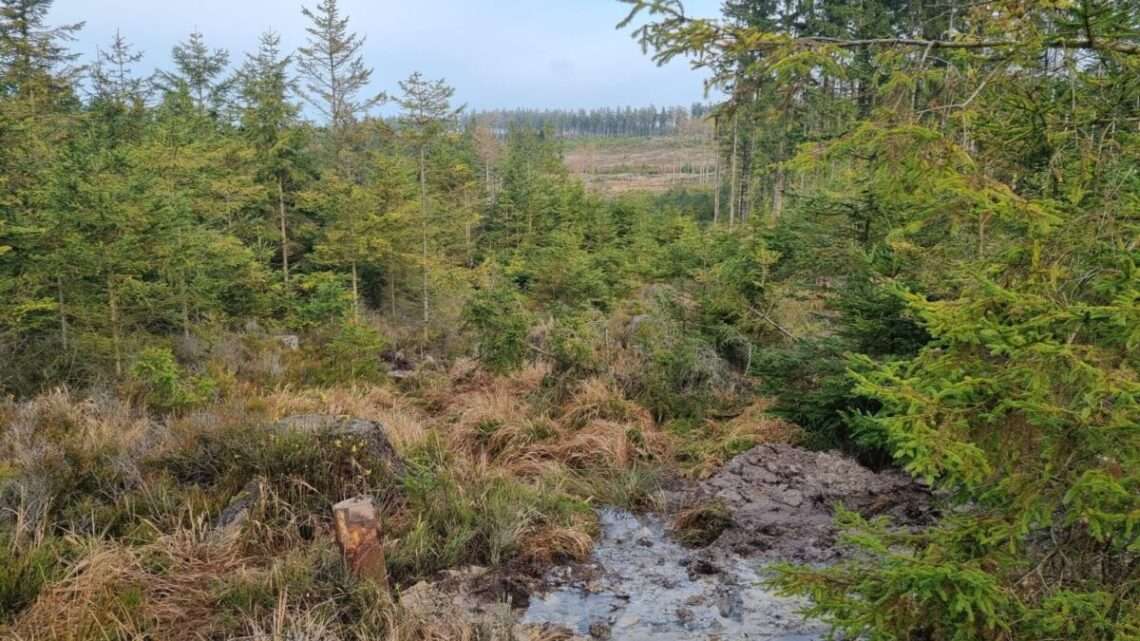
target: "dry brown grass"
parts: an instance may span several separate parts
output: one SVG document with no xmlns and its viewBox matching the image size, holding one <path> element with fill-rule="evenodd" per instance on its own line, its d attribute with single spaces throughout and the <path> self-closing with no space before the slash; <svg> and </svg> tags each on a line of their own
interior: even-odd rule
<svg viewBox="0 0 1140 641">
<path fill-rule="evenodd" d="M 654 425 L 649 411 L 626 398 L 621 390 L 614 383 L 598 377 L 592 377 L 582 381 L 578 386 L 573 396 L 562 408 L 561 421 L 568 428 L 582 427 L 594 421 L 600 420 L 634 424 L 646 429 Z"/>
<path fill-rule="evenodd" d="M 472 455 L 476 458 L 487 457 L 493 459 L 505 453 L 509 453 L 527 445 L 530 441 L 532 417 L 525 403 L 508 390 L 500 386 L 486 390 L 463 395 L 456 419 L 449 432 L 449 442 L 462 452 Z"/>
<path fill-rule="evenodd" d="M 707 420 L 703 426 L 703 434 L 698 438 L 673 438 L 675 448 L 686 451 L 691 462 L 684 470 L 691 477 L 704 479 L 713 474 L 734 456 L 761 443 L 798 443 L 802 438 L 802 430 L 797 426 L 767 413 L 772 401 L 766 399 L 758 399 L 748 406 L 738 415 L 727 421 Z"/>
<path fill-rule="evenodd" d="M 742 413 L 723 424 L 718 433 L 725 438 L 752 438 L 758 443 L 794 443 L 800 440 L 802 436 L 802 430 L 795 425 L 768 413 L 773 401 L 769 399 L 760 398 L 749 405 Z"/>
<path fill-rule="evenodd" d="M 261 397 L 270 420 L 278 420 L 288 416 L 306 414 L 321 414 L 337 416 L 351 416 L 376 421 L 383 425 L 389 439 L 399 451 L 405 452 L 427 439 L 429 419 L 408 397 L 389 387 L 381 386 L 363 386 L 357 387 L 313 388 L 297 389 L 289 387 L 280 388 Z"/>
<path fill-rule="evenodd" d="M 249 428 L 296 414 L 348 415 L 381 422 L 400 453 L 418 456 L 439 446 L 447 466 L 440 479 L 455 479 L 454 511 L 491 515 L 477 520 L 494 553 L 477 561 L 494 566 L 506 549 L 534 567 L 588 558 L 597 523 L 555 505 L 555 501 L 579 501 L 585 514 L 593 500 L 620 505 L 643 505 L 658 467 L 673 461 L 680 446 L 697 452 L 697 475 L 706 475 L 743 447 L 760 442 L 795 440 L 796 428 L 765 414 L 766 405 L 759 402 L 729 421 L 709 421 L 689 443 L 662 432 L 649 411 L 628 396 L 617 375 L 592 377 L 551 391 L 551 366 L 538 361 L 509 376 L 492 376 L 471 361 L 458 361 L 448 369 L 426 369 L 422 378 L 389 385 L 316 389 L 236 387 L 228 399 L 203 410 L 159 422 L 115 401 L 80 399 L 60 390 L 25 403 L 0 405 L 4 422 L 0 464 L 18 472 L 0 474 L 23 482 L 17 529 L 27 541 L 42 539 L 52 498 L 36 495 L 36 478 L 50 478 L 66 447 L 110 453 L 115 478 L 140 479 L 127 489 L 139 496 L 148 491 L 141 472 L 167 455 L 199 458 L 202 436 L 245 439 Z M 210 520 L 201 510 L 224 505 L 228 497 L 220 482 L 210 495 L 171 492 L 172 518 L 141 516 L 154 533 L 129 545 L 122 540 L 74 539 L 82 549 L 61 579 L 49 584 L 0 637 L 21 641 L 75 641 L 104 638 L 186 641 L 208 638 L 245 638 L 255 641 L 323 641 L 382 631 L 369 637 L 393 640 L 510 638 L 460 620 L 416 621 L 382 596 L 376 596 L 371 623 L 344 619 L 345 613 L 359 611 L 341 604 L 314 603 L 288 580 L 274 577 L 278 561 L 321 541 L 333 548 L 320 522 L 332 491 L 308 477 L 296 478 L 298 498 L 287 484 L 267 493 L 236 541 L 213 538 L 186 524 Z M 278 598 L 277 608 L 263 602 L 244 622 L 245 610 L 220 618 L 217 609 L 232 576 L 261 587 Z M 392 502 L 393 545 L 410 539 L 411 524 L 431 511 L 410 501 Z M 302 557 L 293 566 L 310 578 L 327 565 Z M 447 534 L 425 540 L 424 550 L 443 549 Z M 494 502 L 467 488 L 500 488 Z M 436 518 L 448 528 L 454 521 L 444 509 Z M 643 366 L 630 357 L 630 372 Z M 196 508 L 176 504 L 194 498 Z M 320 589 L 334 590 L 325 576 Z"/>
<path fill-rule="evenodd" d="M 116 475 L 134 484 L 142 477 L 137 463 L 142 453 L 158 438 L 157 427 L 145 417 L 133 412 L 126 404 L 109 397 L 78 399 L 65 389 L 56 389 L 9 409 L 4 438 L 0 443 L 0 466 L 11 470 L 0 477 L 0 493 L 18 497 L 18 504 L 11 508 L 15 516 L 13 542 L 29 542 L 36 544 L 43 539 L 59 488 L 60 479 L 72 473 L 76 459 L 97 452 L 107 454 L 102 464 L 110 467 Z"/>
<path fill-rule="evenodd" d="M 594 420 L 585 427 L 568 433 L 564 432 L 549 448 L 553 457 L 571 468 L 582 469 L 605 468 L 619 470 L 629 469 L 639 461 L 659 461 L 667 458 L 669 450 L 667 440 L 654 428 L 644 428 L 640 425 L 603 420 Z"/>
<path fill-rule="evenodd" d="M 584 523 L 569 527 L 548 526 L 524 533 L 519 540 L 522 560 L 543 567 L 552 563 L 563 563 L 569 561 L 586 561 L 593 547 L 593 537 L 590 531 L 593 523 Z"/>
<path fill-rule="evenodd" d="M 288 590 L 282 590 L 278 596 L 278 602 L 267 623 L 253 618 L 245 623 L 249 633 L 237 641 L 338 641 L 342 638 L 332 617 L 325 612 L 326 608 L 302 608 L 288 605 Z"/>
<path fill-rule="evenodd" d="M 663 192 L 673 187 L 711 184 L 715 162 L 715 146 L 704 136 L 665 136 L 649 138 L 632 138 L 616 140 L 582 141 L 573 145 L 567 150 L 565 161 L 568 168 L 586 183 L 588 189 L 610 194 L 634 191 Z"/>
<path fill-rule="evenodd" d="M 151 545 L 131 547 L 115 543 L 90 540 L 80 543 L 86 547 L 80 559 L 70 567 L 66 576 L 48 588 L 14 621 L 10 633 L 15 641 L 76 641 L 101 638 L 187 640 L 206 638 L 210 635 L 216 604 L 213 589 L 219 578 L 236 571 L 245 563 L 231 546 L 210 542 L 193 531 L 185 530 Z"/>
<path fill-rule="evenodd" d="M 484 389 L 459 396 L 454 400 L 457 416 L 448 434 L 452 447 L 483 468 L 497 467 L 520 477 L 537 476 L 562 468 L 626 470 L 639 461 L 664 459 L 669 454 L 668 441 L 656 427 L 648 411 L 626 398 L 617 386 L 600 378 L 584 380 L 561 409 L 557 419 L 548 416 L 542 407 L 526 402 L 524 393 L 536 390 L 548 371 L 546 367 L 536 366 L 522 370 L 517 376 L 498 378 Z"/>
</svg>

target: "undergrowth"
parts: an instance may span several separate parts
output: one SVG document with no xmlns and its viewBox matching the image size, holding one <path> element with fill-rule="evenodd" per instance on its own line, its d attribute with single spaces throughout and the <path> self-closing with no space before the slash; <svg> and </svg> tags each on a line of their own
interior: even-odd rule
<svg viewBox="0 0 1140 641">
<path fill-rule="evenodd" d="M 398 599 L 346 574 L 331 532 L 330 505 L 348 496 L 371 495 L 379 505 L 389 574 L 395 591 L 448 570 L 475 565 L 537 576 L 552 564 L 587 559 L 599 529 L 594 508 L 607 504 L 635 510 L 655 508 L 661 485 L 678 472 L 698 476 L 759 441 L 792 437 L 785 423 L 764 416 L 763 405 L 741 406 L 731 418 L 676 418 L 662 426 L 637 385 L 630 385 L 632 370 L 561 370 L 558 363 L 536 361 L 504 376 L 460 360 L 444 371 L 423 368 L 400 385 L 273 387 L 242 377 L 231 380 L 223 394 L 174 407 L 168 404 L 179 387 L 150 386 L 124 400 L 113 394 L 78 395 L 62 389 L 0 408 L 5 436 L 0 463 L 0 631 L 16 640 L 276 638 L 422 638 L 427 628 L 401 611 Z M 378 421 L 401 459 L 398 471 L 389 461 L 371 459 L 367 445 L 334 431 L 295 429 L 279 419 L 314 413 Z M 236 533 L 219 529 L 215 522 L 232 499 L 257 488 Z"/>
</svg>

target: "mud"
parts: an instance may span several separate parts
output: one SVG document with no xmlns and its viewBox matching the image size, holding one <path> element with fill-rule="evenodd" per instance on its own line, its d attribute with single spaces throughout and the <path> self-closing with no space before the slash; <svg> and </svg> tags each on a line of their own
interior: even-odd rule
<svg viewBox="0 0 1140 641">
<path fill-rule="evenodd" d="M 695 487 L 671 494 L 668 501 L 675 512 L 690 506 L 713 503 L 723 507 L 730 516 L 730 524 L 711 545 L 714 551 L 728 551 L 745 557 L 817 563 L 835 560 L 846 552 L 837 542 L 837 532 L 833 520 L 835 506 L 840 505 L 869 517 L 887 516 L 899 527 L 920 527 L 929 523 L 934 515 L 930 491 L 905 474 L 894 471 L 876 473 L 841 455 L 823 452 L 814 452 L 784 444 L 769 444 L 759 446 L 736 457 L 716 474 Z"/>
<path fill-rule="evenodd" d="M 674 488 L 664 496 L 664 514 L 637 515 L 610 507 L 599 512 L 601 534 L 588 562 L 550 568 L 541 579 L 510 577 L 479 568 L 460 571 L 437 583 L 413 586 L 402 601 L 420 616 L 450 611 L 449 621 L 462 620 L 499 632 L 487 638 L 540 639 L 610 639 L 628 641 L 752 640 L 811 641 L 825 638 L 826 629 L 799 616 L 805 602 L 778 595 L 766 586 L 772 561 L 828 563 L 848 553 L 838 544 L 833 511 L 838 503 L 869 516 L 887 515 L 902 527 L 921 527 L 933 517 L 930 491 L 899 472 L 875 473 L 840 455 L 807 451 L 787 445 L 762 445 L 735 458 L 710 479 Z M 714 504 L 716 518 L 695 518 L 692 522 L 717 524 L 709 537 L 696 537 L 701 547 L 684 546 L 676 526 L 678 516 Z"/>
<path fill-rule="evenodd" d="M 599 513 L 603 532 L 587 567 L 558 567 L 547 573 L 545 593 L 531 595 L 529 606 L 521 620 L 522 630 L 548 630 L 550 626 L 560 627 L 576 637 L 639 641 L 690 641 L 699 639 L 805 641 L 823 638 L 824 629 L 802 619 L 797 612 L 804 603 L 776 595 L 765 586 L 766 569 L 764 561 L 733 556 L 723 558 L 715 567 L 698 553 L 683 547 L 671 538 L 661 517 L 635 514 L 607 508 Z"/>
</svg>

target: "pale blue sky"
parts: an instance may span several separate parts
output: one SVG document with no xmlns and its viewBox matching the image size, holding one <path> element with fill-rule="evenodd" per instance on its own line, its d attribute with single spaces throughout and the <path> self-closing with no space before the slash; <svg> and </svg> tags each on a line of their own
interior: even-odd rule
<svg viewBox="0 0 1140 641">
<path fill-rule="evenodd" d="M 397 82 L 417 69 L 434 78 L 445 77 L 457 90 L 457 100 L 475 108 L 514 107 L 557 107 L 564 108 L 687 104 L 702 99 L 702 75 L 680 60 L 660 69 L 645 56 L 626 30 L 614 30 L 628 7 L 616 0 L 341 0 L 343 10 L 351 16 L 353 29 L 368 36 L 364 57 L 374 69 L 375 90 L 395 91 Z M 55 23 L 87 21 L 75 48 L 91 58 L 97 46 L 106 46 L 117 28 L 147 55 L 137 70 L 147 76 L 154 68 L 169 66 L 170 48 L 197 26 L 211 46 L 229 48 L 234 63 L 256 44 L 258 33 L 271 28 L 281 33 L 286 47 L 293 48 L 303 43 L 305 22 L 300 13 L 301 0 L 57 0 L 50 16 Z M 689 14 L 716 16 L 721 0 L 689 0 L 686 4 Z"/>
</svg>

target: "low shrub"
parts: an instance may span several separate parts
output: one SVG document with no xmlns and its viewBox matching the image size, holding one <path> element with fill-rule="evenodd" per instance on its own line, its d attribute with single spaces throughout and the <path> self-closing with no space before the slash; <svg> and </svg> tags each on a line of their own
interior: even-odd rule
<svg viewBox="0 0 1140 641">
<path fill-rule="evenodd" d="M 129 386 L 132 392 L 131 396 L 137 399 L 150 408 L 162 412 L 169 412 L 185 410 L 203 404 L 213 398 L 217 390 L 217 384 L 211 377 L 203 375 L 194 376 L 187 373 L 176 361 L 172 351 L 165 347 L 151 347 L 143 350 L 137 355 L 131 368 Z"/>
<path fill-rule="evenodd" d="M 491 287 L 477 291 L 470 299 L 464 312 L 465 322 L 474 330 L 478 342 L 477 353 L 479 361 L 491 372 L 503 374 L 519 369 L 526 358 L 528 349 L 526 344 L 527 332 L 530 325 L 530 317 L 517 290 L 508 283 L 500 283 Z"/>
</svg>

